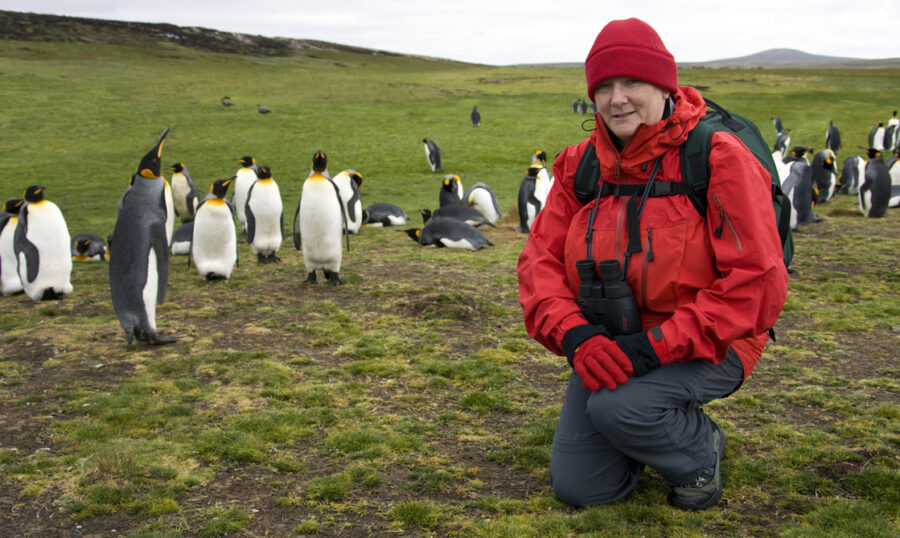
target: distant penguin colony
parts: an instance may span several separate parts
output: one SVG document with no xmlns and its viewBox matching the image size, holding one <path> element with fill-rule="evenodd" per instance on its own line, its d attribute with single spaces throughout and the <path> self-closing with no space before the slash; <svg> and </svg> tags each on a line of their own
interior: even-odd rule
<svg viewBox="0 0 900 538">
<path fill-rule="evenodd" d="M 232 177 L 215 181 L 210 189 L 212 197 L 207 199 L 198 207 L 193 229 L 190 256 L 200 275 L 207 280 L 221 280 L 230 278 L 232 270 L 237 262 L 237 244 L 234 218 L 231 207 L 226 203 L 225 197 L 229 187 L 236 178 Z"/>
<path fill-rule="evenodd" d="M 314 285 L 317 281 L 316 271 L 321 270 L 330 284 L 335 285 L 343 284 L 339 276 L 342 259 L 342 236 L 346 229 L 346 219 L 337 186 L 324 174 L 327 170 L 327 155 L 320 150 L 314 154 L 312 172 L 302 185 L 300 200 L 295 213 L 293 229 L 293 238 L 296 249 L 302 251 L 307 273 L 306 283 Z"/>
<path fill-rule="evenodd" d="M 14 247 L 14 239 L 17 227 L 19 211 L 24 203 L 24 199 L 10 199 L 4 203 L 0 215 L 0 294 L 8 296 L 23 292 L 22 282 L 18 274 L 18 262 Z"/>
<path fill-rule="evenodd" d="M 164 344 L 176 341 L 175 337 L 162 337 L 157 333 L 155 316 L 157 304 L 162 304 L 167 292 L 169 254 L 166 227 L 166 186 L 160 172 L 160 159 L 165 139 L 169 131 L 165 129 L 153 149 L 144 156 L 120 201 L 118 214 L 111 238 L 109 268 L 111 294 L 114 309 L 125 334 L 126 340 L 130 345 L 134 339 L 151 344 Z"/>
<path fill-rule="evenodd" d="M 282 199 L 278 185 L 273 178 L 270 166 L 260 166 L 258 172 L 258 180 L 251 185 L 245 206 L 245 213 L 247 224 L 247 241 L 251 246 L 253 253 L 257 255 L 258 263 L 270 263 L 282 261 L 276 255 L 281 246 L 283 239 L 284 219 Z"/>
<path fill-rule="evenodd" d="M 72 292 L 73 288 L 70 280 L 72 268 L 72 261 L 70 251 L 70 238 L 65 220 L 59 208 L 52 202 L 45 198 L 45 186 L 34 185 L 27 188 L 23 196 L 24 203 L 20 209 L 14 240 L 14 249 L 18 263 L 18 271 L 25 293 L 34 301 L 58 299 Z"/>
</svg>

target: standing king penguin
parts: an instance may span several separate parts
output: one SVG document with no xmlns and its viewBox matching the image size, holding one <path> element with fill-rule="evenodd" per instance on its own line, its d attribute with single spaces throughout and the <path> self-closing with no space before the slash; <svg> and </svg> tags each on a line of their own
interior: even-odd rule
<svg viewBox="0 0 900 538">
<path fill-rule="evenodd" d="M 234 183 L 234 193 L 232 198 L 232 202 L 243 232 L 247 229 L 246 222 L 245 209 L 247 198 L 247 194 L 251 186 L 257 179 L 257 173 L 258 167 L 254 158 L 250 155 L 236 159 L 242 166 L 236 173 Z"/>
<path fill-rule="evenodd" d="M 342 260 L 342 235 L 345 229 L 345 216 L 337 186 L 323 174 L 327 169 L 327 155 L 320 150 L 314 155 L 312 172 L 303 184 L 299 203 L 294 217 L 293 238 L 296 249 L 302 251 L 308 275 L 305 283 L 316 284 L 316 271 L 321 268 L 326 279 L 333 285 L 343 284 L 339 277 L 339 272 Z"/>
<path fill-rule="evenodd" d="M 443 152 L 432 139 L 426 137 L 422 141 L 424 144 L 424 150 L 429 164 L 431 168 L 432 172 L 443 171 L 443 168 L 441 162 L 441 156 Z"/>
<path fill-rule="evenodd" d="M 20 209 L 14 240 L 14 247 L 18 264 L 18 271 L 25 293 L 34 301 L 58 299 L 72 292 L 71 278 L 72 262 L 70 251 L 70 237 L 64 217 L 58 207 L 44 197 L 45 186 L 29 186 L 23 196 L 25 202 Z"/>
<path fill-rule="evenodd" d="M 215 181 L 209 190 L 213 196 L 204 200 L 197 209 L 191 243 L 191 257 L 199 272 L 207 280 L 217 280 L 228 279 L 237 261 L 237 243 L 233 212 L 225 198 L 228 188 L 236 177 L 232 177 Z"/>
<path fill-rule="evenodd" d="M 270 166 L 260 166 L 257 172 L 259 178 L 253 183 L 249 191 L 245 209 L 245 214 L 247 222 L 247 240 L 260 263 L 280 262 L 277 253 L 283 241 L 283 230 L 284 226 L 283 205 L 278 184 L 273 180 Z"/>
<path fill-rule="evenodd" d="M 165 129 L 154 148 L 144 156 L 120 201 L 118 215 L 109 246 L 110 254 L 109 268 L 111 293 L 114 310 L 124 331 L 127 342 L 131 344 L 134 339 L 154 345 L 170 343 L 177 340 L 173 337 L 162 337 L 157 333 L 155 319 L 156 305 L 164 302 L 167 289 L 169 252 L 166 225 L 166 184 L 160 173 L 162 147 L 169 130 Z"/>
<path fill-rule="evenodd" d="M 23 292 L 23 287 L 18 272 L 16 255 L 14 247 L 14 239 L 18 221 L 18 216 L 20 209 L 25 201 L 21 199 L 11 199 L 4 203 L 0 217 L 0 294 L 8 296 Z"/>
<path fill-rule="evenodd" d="M 351 169 L 347 169 L 337 174 L 333 179 L 339 190 L 347 222 L 347 232 L 353 234 L 358 234 L 362 224 L 363 217 L 361 197 L 359 189 L 363 181 L 363 176 L 358 171 Z"/>
<path fill-rule="evenodd" d="M 188 171 L 187 167 L 182 163 L 175 163 L 167 169 L 174 171 L 171 180 L 171 186 L 174 205 L 175 210 L 182 223 L 190 222 L 194 219 L 196 210 L 199 202 L 199 192 Z"/>
<path fill-rule="evenodd" d="M 891 179 L 889 170 L 883 159 L 883 152 L 876 148 L 867 148 L 867 154 L 869 158 L 865 168 L 864 180 L 859 189 L 859 209 L 867 218 L 881 218 L 887 216 L 891 192 Z"/>
</svg>

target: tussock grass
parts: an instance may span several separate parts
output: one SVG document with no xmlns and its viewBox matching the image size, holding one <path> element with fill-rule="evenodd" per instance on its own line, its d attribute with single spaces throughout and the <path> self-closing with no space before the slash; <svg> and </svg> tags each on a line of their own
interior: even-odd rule
<svg viewBox="0 0 900 538">
<path fill-rule="evenodd" d="M 586 136 L 569 103 L 584 92 L 579 70 L 484 67 L 421 59 L 316 51 L 275 59 L 207 53 L 170 46 L 137 48 L 78 44 L 0 42 L 5 107 L 0 112 L 0 191 L 9 199 L 37 182 L 62 209 L 71 232 L 110 233 L 119 196 L 138 162 L 165 126 L 173 128 L 162 160 L 185 162 L 201 189 L 236 170 L 235 157 L 250 154 L 273 169 L 290 219 L 316 148 L 329 153 L 331 173 L 353 167 L 364 174 L 363 202 L 392 201 L 405 209 L 416 227 L 418 208 L 437 206 L 439 175 L 429 172 L 420 140 L 432 136 L 445 151 L 445 168 L 461 176 L 464 186 L 482 180 L 493 187 L 507 216 L 485 234 L 496 244 L 477 253 L 421 248 L 393 229 L 363 229 L 345 254 L 341 287 L 300 285 L 306 273 L 300 255 L 286 242 L 278 266 L 259 266 L 241 242 L 239 266 L 229 281 L 206 283 L 180 256 L 171 260 L 168 300 L 157 309 L 160 329 L 181 339 L 166 348 L 126 347 L 111 305 L 106 264 L 76 264 L 73 274 L 74 294 L 59 302 L 34 304 L 22 295 L 0 299 L 0 506 L 11 507 L 0 521 L 0 535 L 41 535 L 68 532 L 154 536 L 419 534 L 481 536 L 646 535 L 650 536 L 829 535 L 889 536 L 897 534 L 898 343 L 900 280 L 895 269 L 900 235 L 897 213 L 880 220 L 863 220 L 847 196 L 815 209 L 826 221 L 800 229 L 788 301 L 764 358 L 741 392 L 706 407 L 728 434 L 724 505 L 701 514 L 681 513 L 666 505 L 667 483 L 649 470 L 631 495 L 613 505 L 575 511 L 549 495 L 547 463 L 569 367 L 526 336 L 517 299 L 515 263 L 526 237 L 515 231 L 515 193 L 535 148 L 553 154 Z M 693 69 L 680 72 L 681 83 L 709 86 L 704 95 L 753 119 L 772 142 L 771 116 L 779 115 L 798 145 L 821 146 L 828 119 L 840 126 L 850 156 L 874 123 L 890 117 L 899 70 L 782 71 Z M 467 114 L 476 103 L 484 116 L 483 127 L 472 129 Z M 226 93 L 239 104 L 228 111 L 217 102 Z M 268 117 L 255 113 L 256 101 L 274 109 Z M 59 512 L 47 520 L 43 507 Z"/>
</svg>

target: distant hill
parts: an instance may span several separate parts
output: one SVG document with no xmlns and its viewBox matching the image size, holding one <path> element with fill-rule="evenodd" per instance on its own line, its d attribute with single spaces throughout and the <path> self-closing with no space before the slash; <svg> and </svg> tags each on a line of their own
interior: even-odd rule
<svg viewBox="0 0 900 538">
<path fill-rule="evenodd" d="M 299 50 L 333 50 L 363 54 L 401 56 L 400 54 L 315 40 L 269 37 L 213 30 L 200 27 L 181 27 L 170 24 L 129 22 L 7 11 L 0 10 L 0 39 L 28 41 L 97 43 L 130 46 L 145 46 L 149 44 L 169 42 L 192 48 L 215 52 L 264 56 L 287 56 Z"/>
<path fill-rule="evenodd" d="M 776 48 L 745 56 L 704 62 L 679 63 L 683 67 L 718 67 L 747 68 L 759 67 L 768 68 L 820 68 L 825 67 L 840 68 L 900 67 L 900 58 L 880 59 L 863 59 L 816 55 L 793 49 L 783 48 Z"/>
</svg>

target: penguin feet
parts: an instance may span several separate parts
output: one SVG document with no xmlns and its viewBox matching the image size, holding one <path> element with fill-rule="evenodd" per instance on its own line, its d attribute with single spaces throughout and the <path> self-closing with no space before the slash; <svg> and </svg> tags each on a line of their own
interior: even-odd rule
<svg viewBox="0 0 900 538">
<path fill-rule="evenodd" d="M 269 263 L 281 263 L 281 259 L 274 254 L 276 253 L 272 253 L 272 254 L 268 256 L 268 259 Z"/>
<path fill-rule="evenodd" d="M 227 277 L 218 273 L 210 272 L 205 275 L 205 279 L 208 281 L 221 280 L 225 280 Z"/>
<path fill-rule="evenodd" d="M 147 343 L 153 345 L 164 345 L 176 342 L 179 339 L 175 336 L 168 336 L 164 337 L 155 332 L 148 334 Z"/>
<path fill-rule="evenodd" d="M 338 272 L 334 272 L 326 270 L 323 270 L 324 274 L 328 281 L 332 286 L 342 285 L 343 281 L 340 280 Z"/>
<path fill-rule="evenodd" d="M 307 278 L 304 282 L 307 284 L 315 284 L 317 283 L 317 279 L 316 272 L 311 270 L 308 274 Z"/>
<path fill-rule="evenodd" d="M 280 263 L 281 259 L 276 256 L 274 252 L 268 255 L 265 255 L 261 253 L 258 253 L 258 263 L 262 264 L 275 263 Z"/>
</svg>

